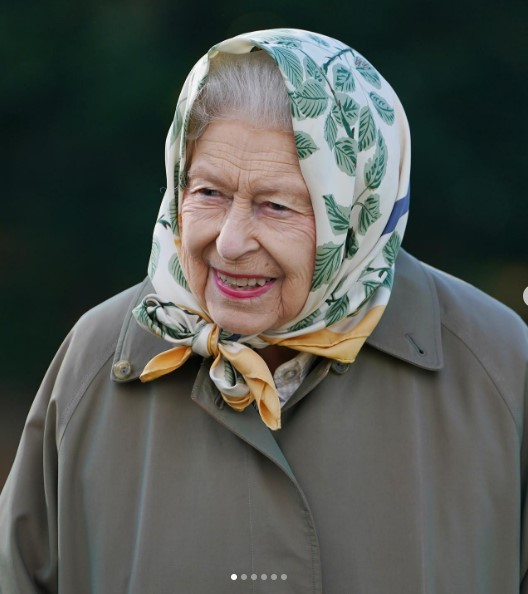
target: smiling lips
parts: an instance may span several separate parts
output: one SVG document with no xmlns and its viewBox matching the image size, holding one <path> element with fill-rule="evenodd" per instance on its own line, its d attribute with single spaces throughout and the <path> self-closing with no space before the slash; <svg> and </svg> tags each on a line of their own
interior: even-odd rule
<svg viewBox="0 0 528 594">
<path fill-rule="evenodd" d="M 241 299 L 254 298 L 264 294 L 274 285 L 276 279 L 272 277 L 232 275 L 221 272 L 217 270 L 213 269 L 213 274 L 216 285 L 222 293 L 230 297 Z"/>
</svg>

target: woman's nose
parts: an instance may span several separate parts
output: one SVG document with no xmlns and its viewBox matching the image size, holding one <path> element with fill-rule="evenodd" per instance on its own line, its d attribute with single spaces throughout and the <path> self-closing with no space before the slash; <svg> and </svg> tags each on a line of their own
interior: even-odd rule
<svg viewBox="0 0 528 594">
<path fill-rule="evenodd" d="M 223 223 L 216 241 L 217 250 L 220 257 L 227 261 L 234 261 L 239 259 L 251 252 L 258 250 L 259 244 L 255 235 L 255 227 L 251 208 L 244 206 L 240 206 L 233 202 L 223 221 Z"/>
</svg>

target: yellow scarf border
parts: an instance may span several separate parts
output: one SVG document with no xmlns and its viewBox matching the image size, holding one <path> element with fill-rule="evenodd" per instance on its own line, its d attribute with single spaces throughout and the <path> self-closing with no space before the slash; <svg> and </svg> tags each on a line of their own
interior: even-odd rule
<svg viewBox="0 0 528 594">
<path fill-rule="evenodd" d="M 249 389 L 247 396 L 240 398 L 231 397 L 221 392 L 224 401 L 236 411 L 241 412 L 255 400 L 261 417 L 268 428 L 278 430 L 281 426 L 281 412 L 279 398 L 272 375 L 266 363 L 256 351 L 247 346 L 233 353 L 218 340 L 220 328 L 216 325 L 209 338 L 208 349 L 215 360 L 211 366 L 216 367 L 221 364 L 223 358 L 227 359 L 243 377 Z M 386 306 L 380 305 L 369 310 L 358 324 L 350 331 L 343 335 L 326 328 L 304 335 L 283 339 L 262 338 L 271 345 L 281 346 L 346 363 L 354 362 L 365 341 L 377 325 L 383 314 Z M 141 382 L 149 382 L 174 371 L 183 365 L 192 354 L 192 348 L 188 346 L 178 346 L 157 355 L 148 362 L 140 376 Z"/>
</svg>

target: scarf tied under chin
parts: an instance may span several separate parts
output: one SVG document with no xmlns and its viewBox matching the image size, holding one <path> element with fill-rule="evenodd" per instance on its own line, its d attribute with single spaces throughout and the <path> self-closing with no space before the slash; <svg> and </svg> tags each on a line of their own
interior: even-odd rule
<svg viewBox="0 0 528 594">
<path fill-rule="evenodd" d="M 171 303 L 163 303 L 154 295 L 150 295 L 133 311 L 140 325 L 176 346 L 156 356 L 148 362 L 140 376 L 141 382 L 149 382 L 174 371 L 184 364 L 193 352 L 205 358 L 215 357 L 210 369 L 210 376 L 225 402 L 239 413 L 255 401 L 262 420 L 272 430 L 280 429 L 280 401 L 272 375 L 265 361 L 250 345 L 259 348 L 276 345 L 327 357 L 346 363 L 353 362 L 359 350 L 379 320 L 384 308 L 380 306 L 371 310 L 351 332 L 340 334 L 324 329 L 297 337 L 282 339 L 260 336 L 244 337 L 244 343 L 230 340 L 230 336 L 240 341 L 240 336 L 229 334 L 197 312 Z"/>
</svg>

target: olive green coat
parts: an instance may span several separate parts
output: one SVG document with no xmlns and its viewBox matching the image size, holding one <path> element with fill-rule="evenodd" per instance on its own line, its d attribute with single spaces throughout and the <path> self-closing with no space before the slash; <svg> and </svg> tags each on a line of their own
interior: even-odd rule
<svg viewBox="0 0 528 594">
<path fill-rule="evenodd" d="M 466 284 L 426 266 L 403 252 L 397 261 L 395 287 L 385 316 L 352 366 L 320 361 L 283 410 L 283 429 L 272 434 L 252 406 L 239 414 L 224 404 L 208 377 L 209 361 L 193 358 L 182 369 L 146 385 L 136 380 L 145 363 L 168 345 L 139 328 L 130 311 L 149 288 L 147 283 L 124 292 L 86 314 L 74 328 L 57 355 L 30 412 L 16 460 L 0 500 L 0 591 L 4 594 L 59 592 L 63 594 L 321 594 L 528 594 L 528 544 L 523 518 L 528 453 L 524 433 L 527 344 L 526 328 L 515 314 Z"/>
</svg>

